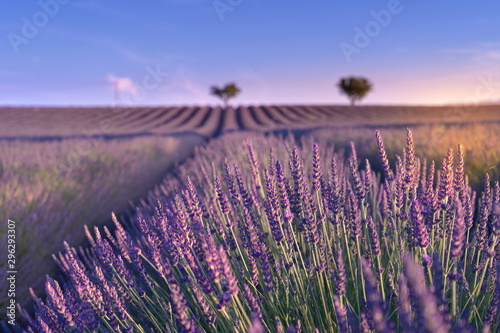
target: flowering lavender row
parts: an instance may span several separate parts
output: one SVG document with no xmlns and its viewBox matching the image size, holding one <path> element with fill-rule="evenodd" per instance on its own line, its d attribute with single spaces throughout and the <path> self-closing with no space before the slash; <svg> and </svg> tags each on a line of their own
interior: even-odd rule
<svg viewBox="0 0 500 333">
<path fill-rule="evenodd" d="M 78 252 L 65 243 L 66 252 L 56 260 L 66 275 L 60 283 L 47 276 L 45 301 L 33 295 L 37 304 L 34 317 L 24 311 L 26 331 L 55 332 L 328 332 L 494 332 L 499 330 L 498 305 L 500 300 L 499 243 L 500 185 L 487 177 L 477 204 L 464 170 L 464 149 L 459 145 L 456 157 L 451 149 L 439 165 L 416 157 L 412 133 L 408 129 L 405 150 L 389 162 L 379 131 L 376 138 L 384 174 L 382 178 L 372 171 L 369 162 L 359 160 L 353 143 L 348 160 L 334 153 L 333 148 L 324 142 L 313 143 L 309 137 L 300 142 L 273 137 L 255 136 L 245 140 L 237 135 L 220 139 L 198 149 L 193 159 L 180 166 L 175 175 L 166 178 L 137 209 L 136 224 L 128 231 L 115 219 L 116 229 L 105 236 L 96 228 L 88 237 L 92 247 Z"/>
<path fill-rule="evenodd" d="M 71 243 L 81 243 L 85 238 L 81 231 L 84 224 L 91 226 L 101 223 L 109 219 L 109 210 L 124 212 L 128 207 L 127 201 L 139 199 L 160 179 L 167 168 L 179 159 L 184 159 L 201 140 L 196 137 L 187 136 L 177 137 L 146 137 L 110 140 L 99 139 L 82 139 L 55 141 L 0 141 L 0 249 L 0 308 L 4 309 L 7 305 L 8 284 L 4 282 L 7 277 L 7 219 L 18 221 L 17 238 L 17 265 L 19 276 L 16 299 L 24 304 L 31 299 L 28 290 L 30 286 L 38 292 L 43 291 L 45 274 L 56 268 L 50 255 L 63 249 L 61 243 L 65 240 Z M 5 318 L 5 312 L 1 311 L 0 318 Z"/>
</svg>

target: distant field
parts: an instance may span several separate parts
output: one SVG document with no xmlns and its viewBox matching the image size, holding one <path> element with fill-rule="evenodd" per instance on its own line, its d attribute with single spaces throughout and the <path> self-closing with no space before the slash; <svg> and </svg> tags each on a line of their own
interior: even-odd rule
<svg viewBox="0 0 500 333">
<path fill-rule="evenodd" d="M 421 124 L 440 123 L 500 122 L 500 105 L 482 105 L 473 110 L 458 106 L 436 107 L 402 106 L 358 106 L 354 108 L 347 106 L 280 106 L 242 106 L 225 110 L 218 107 L 152 107 L 130 108 L 0 108 L 0 138 L 36 138 L 57 139 L 62 137 L 115 136 L 177 133 L 182 132 L 193 132 L 208 138 L 236 130 L 248 130 L 303 129 L 321 127 L 337 127 L 369 125 L 374 126 L 412 126 Z"/>
</svg>

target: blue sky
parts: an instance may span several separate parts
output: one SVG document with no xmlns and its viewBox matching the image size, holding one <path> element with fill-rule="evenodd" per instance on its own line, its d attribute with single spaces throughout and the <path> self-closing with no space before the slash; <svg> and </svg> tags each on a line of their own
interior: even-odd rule
<svg viewBox="0 0 500 333">
<path fill-rule="evenodd" d="M 209 87 L 235 81 L 242 89 L 242 93 L 234 100 L 234 104 L 347 104 L 347 100 L 336 88 L 339 78 L 348 75 L 365 76 L 373 82 L 375 88 L 361 103 L 366 104 L 453 104 L 469 102 L 500 102 L 500 2 L 491 0 L 478 1 L 444 0 L 337 1 L 327 0 L 297 1 L 221 0 L 99 1 L 57 0 L 23 1 L 5 0 L 0 6 L 0 105 L 114 105 L 114 85 L 120 90 L 120 103 L 124 105 L 214 105 L 220 102 L 209 94 Z"/>
</svg>

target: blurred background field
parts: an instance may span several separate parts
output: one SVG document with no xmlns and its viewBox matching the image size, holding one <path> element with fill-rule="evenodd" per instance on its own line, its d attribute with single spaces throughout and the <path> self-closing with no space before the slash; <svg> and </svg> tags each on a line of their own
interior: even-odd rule
<svg viewBox="0 0 500 333">
<path fill-rule="evenodd" d="M 190 154 L 195 146 L 201 143 L 202 138 L 194 135 L 179 135 L 163 137 L 145 137 L 126 139 L 105 140 L 91 143 L 83 139 L 70 139 L 59 141 L 0 141 L 0 218 L 3 222 L 9 219 L 16 221 L 16 263 L 18 272 L 17 291 L 17 300 L 21 305 L 31 299 L 28 290 L 30 286 L 39 292 L 43 290 L 43 281 L 46 274 L 54 270 L 55 266 L 50 254 L 60 251 L 64 240 L 74 244 L 81 244 L 85 238 L 83 225 L 100 225 L 111 218 L 111 211 L 121 214 L 129 207 L 129 200 L 138 200 L 148 192 L 162 177 L 170 167 Z M 6 271 L 6 251 L 2 251 L 0 257 L 0 277 L 4 282 Z M 2 223 L 0 230 L 1 248 L 6 248 L 6 223 Z M 0 293 L 6 296 L 7 284 L 1 283 Z M 3 296 L 0 300 L 0 307 L 5 306 Z"/>
<path fill-rule="evenodd" d="M 442 158 L 446 156 L 448 149 L 452 149 L 456 155 L 458 144 L 463 144 L 465 155 L 465 169 L 469 177 L 470 184 L 474 190 L 480 189 L 486 173 L 490 175 L 491 179 L 498 179 L 500 174 L 500 123 L 474 123 L 452 124 L 441 124 L 437 123 L 414 126 L 410 126 L 414 136 L 416 156 L 420 158 L 423 164 L 425 158 L 429 166 L 433 159 L 437 169 L 441 167 Z M 333 143 L 339 148 L 348 148 L 351 140 L 355 143 L 359 155 L 368 157 L 374 170 L 381 172 L 381 165 L 379 160 L 375 135 L 375 128 L 352 127 L 350 128 L 336 128 L 329 130 L 323 130 L 315 132 L 315 136 Z M 390 160 L 394 163 L 396 153 L 402 157 L 406 134 L 405 126 L 389 127 L 380 126 L 376 128 L 381 131 L 386 151 Z"/>
</svg>

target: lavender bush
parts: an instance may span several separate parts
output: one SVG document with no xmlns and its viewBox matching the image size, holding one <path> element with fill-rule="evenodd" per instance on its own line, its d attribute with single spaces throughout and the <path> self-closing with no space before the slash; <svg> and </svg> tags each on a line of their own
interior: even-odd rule
<svg viewBox="0 0 500 333">
<path fill-rule="evenodd" d="M 111 210 L 121 213 L 127 209 L 128 200 L 135 200 L 146 194 L 164 175 L 165 170 L 180 159 L 184 159 L 201 140 L 195 137 L 185 136 L 180 138 L 172 137 L 153 137 L 113 140 L 109 141 L 67 140 L 46 142 L 16 141 L 0 141 L 0 221 L 0 248 L 5 249 L 0 256 L 0 307 L 5 309 L 8 284 L 4 283 L 6 277 L 7 251 L 7 218 L 17 222 L 16 253 L 18 275 L 17 288 L 17 301 L 24 303 L 31 299 L 28 289 L 31 285 L 36 291 L 43 291 L 45 273 L 57 267 L 49 255 L 62 249 L 62 242 L 66 240 L 73 243 L 81 243 L 86 237 L 81 233 L 83 225 L 100 225 L 110 217 Z M 5 313 L 1 312 L 0 318 L 5 318 Z"/>
<path fill-rule="evenodd" d="M 175 175 L 166 178 L 137 209 L 136 224 L 126 228 L 115 219 L 116 230 L 105 238 L 97 228 L 88 237 L 92 247 L 86 251 L 77 251 L 65 243 L 66 251 L 56 260 L 66 275 L 57 281 L 47 276 L 45 300 L 33 294 L 36 304 L 34 317 L 23 310 L 27 331 L 46 332 L 403 332 L 449 332 L 498 331 L 499 275 L 498 214 L 500 198 L 500 185 L 487 177 L 477 205 L 464 172 L 464 149 L 459 145 L 456 158 L 451 149 L 440 164 L 423 162 L 416 157 L 412 133 L 408 129 L 405 150 L 392 161 L 388 161 L 381 134 L 377 131 L 375 140 L 384 170 L 382 177 L 374 173 L 366 161 L 362 170 L 354 145 L 347 160 L 334 153 L 332 146 L 306 138 L 299 143 L 274 137 L 255 136 L 243 141 L 240 136 L 229 136 L 197 150 L 195 157 L 179 168 Z"/>
</svg>

